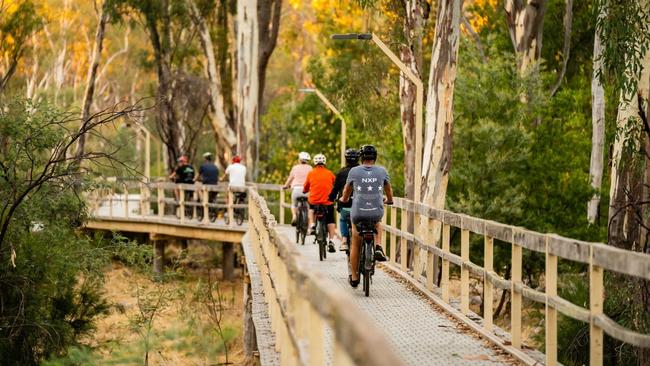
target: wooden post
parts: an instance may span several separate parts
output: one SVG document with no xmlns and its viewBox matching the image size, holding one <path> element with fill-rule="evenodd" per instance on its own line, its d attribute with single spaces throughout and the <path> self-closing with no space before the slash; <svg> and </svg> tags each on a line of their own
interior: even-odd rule
<svg viewBox="0 0 650 366">
<path fill-rule="evenodd" d="M 396 235 L 391 233 L 390 240 L 390 246 L 389 259 L 391 263 L 396 263 L 396 250 L 397 252 Z M 390 211 L 390 224 L 391 228 L 396 229 L 397 227 L 397 209 L 395 206 L 391 206 Z"/>
<path fill-rule="evenodd" d="M 115 192 L 113 187 L 110 188 L 109 205 L 109 217 L 113 218 L 113 200 Z"/>
<path fill-rule="evenodd" d="M 279 208 L 279 216 L 280 224 L 284 226 L 285 220 L 285 210 L 284 206 L 285 198 L 285 192 L 283 188 L 280 188 Z"/>
<path fill-rule="evenodd" d="M 408 269 L 408 242 L 405 236 L 402 236 L 400 242 L 400 256 L 401 268 L 405 273 Z M 408 213 L 404 206 L 401 210 L 401 230 L 403 234 L 408 233 Z M 407 202 L 403 201 L 404 205 Z"/>
<path fill-rule="evenodd" d="M 185 222 L 185 204 L 184 193 L 184 189 L 181 185 L 180 188 L 179 193 L 179 214 L 181 223 Z"/>
<path fill-rule="evenodd" d="M 461 266 L 461 312 L 466 315 L 469 314 L 469 298 L 470 294 L 469 271 L 464 265 L 464 262 L 469 261 L 469 239 L 470 235 L 469 230 L 463 229 L 461 231 L 461 259 L 463 263 Z"/>
<path fill-rule="evenodd" d="M 127 218 L 129 217 L 129 202 L 128 195 L 129 195 L 128 191 L 128 187 L 125 183 L 124 186 L 124 217 Z"/>
<path fill-rule="evenodd" d="M 515 289 L 516 284 L 521 284 L 522 278 L 522 247 L 514 242 L 514 235 L 513 233 L 512 248 L 512 265 L 511 288 L 511 294 L 512 298 L 511 303 L 511 324 L 512 346 L 516 348 L 521 348 L 521 319 L 522 299 L 522 295 L 519 291 Z"/>
<path fill-rule="evenodd" d="M 545 261 L 545 291 L 546 295 L 545 316 L 545 343 L 546 365 L 551 366 L 557 365 L 557 310 L 549 304 L 549 298 L 557 295 L 557 271 L 558 257 L 549 253 L 549 240 L 547 236 L 546 241 L 546 248 L 545 252 L 546 256 Z"/>
<path fill-rule="evenodd" d="M 230 188 L 231 187 L 228 187 L 227 194 L 227 213 L 229 221 L 229 226 L 232 227 L 234 226 L 234 215 L 233 204 L 234 200 L 233 197 L 233 193 Z"/>
<path fill-rule="evenodd" d="M 485 329 L 492 330 L 493 324 L 493 284 L 488 280 L 486 275 L 484 278 L 483 316 L 484 320 L 483 325 Z M 484 240 L 484 265 L 485 273 L 493 273 L 493 238 L 485 235 Z"/>
<path fill-rule="evenodd" d="M 222 245 L 222 276 L 223 280 L 231 281 L 234 277 L 234 249 L 232 243 L 224 242 Z"/>
<path fill-rule="evenodd" d="M 203 223 L 207 224 L 208 222 L 209 224 L 209 209 L 208 205 L 209 199 L 209 193 L 207 187 L 208 186 L 203 186 L 202 192 L 203 216 Z"/>
<path fill-rule="evenodd" d="M 448 259 L 443 257 L 442 260 L 442 265 L 441 288 L 441 294 L 443 301 L 449 303 L 449 263 Z M 442 237 L 442 248 L 443 254 L 450 254 L 450 226 L 446 224 L 443 224 Z"/>
<path fill-rule="evenodd" d="M 380 242 L 380 244 L 384 250 L 385 253 L 387 253 L 387 244 L 386 246 L 387 238 L 387 234 L 385 230 L 381 233 Z M 385 228 L 387 224 L 387 217 L 388 211 L 389 209 L 387 205 L 384 205 L 384 214 L 382 217 L 381 222 L 382 228 Z"/>
<path fill-rule="evenodd" d="M 164 269 L 165 251 L 165 244 L 166 244 L 165 240 L 153 240 L 154 251 L 154 255 L 153 266 L 154 273 L 159 274 L 163 273 Z"/>
<path fill-rule="evenodd" d="M 197 202 L 197 198 L 198 192 L 196 188 L 196 185 L 194 185 L 192 192 L 192 203 L 191 201 L 192 207 L 192 218 L 196 218 L 197 216 L 197 206 L 193 204 Z"/>
<path fill-rule="evenodd" d="M 600 267 L 595 265 L 593 261 L 593 246 L 590 246 L 590 264 L 589 268 L 590 272 L 590 287 L 589 285 L 590 294 L 590 365 L 603 365 L 603 342 L 604 338 L 603 329 L 599 327 L 595 324 L 595 318 L 603 313 L 604 292 L 603 273 L 603 269 Z"/>
<path fill-rule="evenodd" d="M 158 186 L 157 189 L 158 212 L 158 216 L 162 218 L 164 215 L 165 206 L 164 199 L 164 189 L 162 186 Z"/>
<path fill-rule="evenodd" d="M 427 250 L 427 251 L 426 286 L 429 291 L 433 291 L 434 277 L 435 270 L 434 269 L 435 264 L 433 252 Z M 431 246 L 435 245 L 435 241 L 433 229 L 435 224 L 434 219 L 430 218 L 427 218 L 426 233 L 426 237 L 427 249 Z"/>
</svg>

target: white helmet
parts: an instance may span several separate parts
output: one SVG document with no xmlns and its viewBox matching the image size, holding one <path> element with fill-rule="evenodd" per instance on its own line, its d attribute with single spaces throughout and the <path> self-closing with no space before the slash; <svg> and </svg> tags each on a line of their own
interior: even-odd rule
<svg viewBox="0 0 650 366">
<path fill-rule="evenodd" d="M 314 164 L 318 165 L 319 164 L 324 164 L 326 163 L 326 159 L 325 155 L 321 154 L 316 154 L 318 155 L 315 155 L 313 160 Z"/>
<path fill-rule="evenodd" d="M 299 161 L 305 161 L 305 162 L 310 160 L 311 158 L 309 153 L 302 151 L 304 152 L 300 152 L 298 156 Z"/>
</svg>

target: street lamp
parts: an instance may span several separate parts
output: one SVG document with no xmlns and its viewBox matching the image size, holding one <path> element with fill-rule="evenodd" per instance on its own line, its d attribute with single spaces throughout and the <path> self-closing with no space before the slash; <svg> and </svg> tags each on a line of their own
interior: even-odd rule
<svg viewBox="0 0 650 366">
<path fill-rule="evenodd" d="M 339 111 L 334 106 L 318 89 L 314 88 L 302 88 L 297 91 L 305 93 L 313 93 L 317 95 L 321 100 L 341 121 L 341 167 L 345 166 L 345 161 L 346 139 L 346 123 L 343 117 Z"/>
<path fill-rule="evenodd" d="M 398 56 L 393 53 L 374 33 L 348 33 L 346 34 L 335 34 L 330 37 L 334 40 L 361 40 L 365 41 L 372 40 L 391 60 L 394 64 L 398 66 L 401 71 L 416 87 L 416 115 L 415 138 L 415 163 L 414 202 L 420 202 L 421 191 L 422 147 L 422 134 L 423 92 L 423 83 L 413 72 L 410 68 L 401 61 Z"/>
</svg>

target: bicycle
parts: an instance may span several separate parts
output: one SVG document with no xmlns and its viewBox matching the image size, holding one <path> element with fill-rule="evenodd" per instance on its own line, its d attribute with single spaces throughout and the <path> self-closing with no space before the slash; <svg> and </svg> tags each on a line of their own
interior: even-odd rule
<svg viewBox="0 0 650 366">
<path fill-rule="evenodd" d="M 233 216 L 238 226 L 242 225 L 245 218 L 245 208 L 235 207 L 233 209 Z M 234 192 L 233 205 L 241 205 L 246 203 L 246 192 Z M 226 224 L 230 224 L 230 218 L 225 214 L 224 219 Z"/>
<path fill-rule="evenodd" d="M 296 230 L 296 242 L 300 244 L 304 245 L 307 234 L 308 228 L 308 201 L 307 197 L 297 197 L 297 207 Z"/>
<path fill-rule="evenodd" d="M 374 238 L 377 233 L 375 227 L 376 223 L 373 221 L 362 221 L 357 224 L 357 229 L 362 240 L 359 256 L 358 275 L 360 279 L 363 275 L 363 290 L 367 298 L 370 292 L 370 288 L 371 278 L 374 273 L 375 263 L 375 247 Z"/>
<path fill-rule="evenodd" d="M 201 191 L 197 198 L 197 202 L 200 206 L 197 207 L 197 219 L 199 222 L 203 221 L 204 213 L 203 206 L 202 195 L 207 193 L 208 197 L 208 204 L 216 204 L 217 202 L 218 192 L 214 191 Z M 208 207 L 208 218 L 209 222 L 215 222 L 217 218 L 218 214 L 218 209 L 215 207 Z"/>
<path fill-rule="evenodd" d="M 327 242 L 327 225 L 326 220 L 327 210 L 327 206 L 321 205 L 314 205 L 314 216 L 316 221 L 315 234 L 315 241 L 319 247 L 319 257 L 320 261 L 326 260 Z"/>
</svg>

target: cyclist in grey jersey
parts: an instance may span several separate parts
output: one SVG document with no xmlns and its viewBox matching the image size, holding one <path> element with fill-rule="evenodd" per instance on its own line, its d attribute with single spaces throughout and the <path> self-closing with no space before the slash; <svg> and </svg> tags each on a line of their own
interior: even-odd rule
<svg viewBox="0 0 650 366">
<path fill-rule="evenodd" d="M 360 239 L 356 224 L 362 221 L 374 221 L 377 232 L 375 236 L 375 260 L 384 262 L 386 258 L 381 243 L 382 228 L 380 222 L 384 213 L 383 204 L 392 204 L 393 196 L 388 174 L 384 168 L 376 165 L 377 151 L 372 145 L 365 145 L 360 150 L 361 165 L 351 169 L 348 175 L 347 181 L 341 201 L 346 203 L 354 191 L 351 214 L 352 226 L 352 244 L 350 252 L 350 263 L 352 270 L 349 283 L 355 288 L 359 283 L 359 278 L 353 278 L 358 276 L 358 260 L 360 244 Z"/>
</svg>

